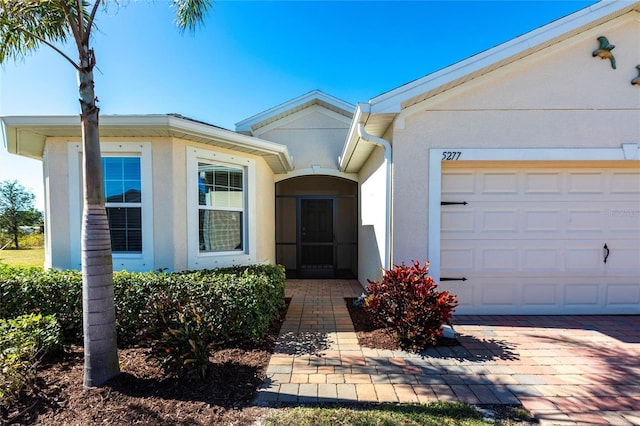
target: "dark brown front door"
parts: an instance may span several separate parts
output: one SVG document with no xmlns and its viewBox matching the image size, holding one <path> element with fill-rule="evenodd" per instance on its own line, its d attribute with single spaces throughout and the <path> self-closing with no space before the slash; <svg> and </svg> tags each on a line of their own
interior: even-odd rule
<svg viewBox="0 0 640 426">
<path fill-rule="evenodd" d="M 298 214 L 298 242 L 298 257 L 299 261 L 298 270 L 302 277 L 313 278 L 319 278 L 324 277 L 331 278 L 335 276 L 335 257 L 336 253 L 334 225 L 335 219 L 335 202 L 334 198 L 323 197 L 319 198 L 299 198 Z"/>
</svg>

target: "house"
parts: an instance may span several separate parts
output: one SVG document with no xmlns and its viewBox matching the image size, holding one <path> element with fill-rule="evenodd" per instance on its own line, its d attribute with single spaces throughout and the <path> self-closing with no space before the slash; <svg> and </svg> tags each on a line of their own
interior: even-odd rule
<svg viewBox="0 0 640 426">
<path fill-rule="evenodd" d="M 430 260 L 433 279 L 459 296 L 458 314 L 639 314 L 640 310 L 640 85 L 634 84 L 640 63 L 640 2 L 608 1 L 596 4 L 473 57 L 354 106 L 316 90 L 240 122 L 234 132 L 176 115 L 102 116 L 101 131 L 106 196 L 112 235 L 114 268 L 134 270 L 208 268 L 240 263 L 275 262 L 285 265 L 293 277 L 356 277 L 362 283 L 380 277 L 382 268 L 402 262 Z M 3 117 L 8 151 L 43 160 L 46 203 L 46 267 L 80 268 L 81 151 L 78 117 Z"/>
</svg>

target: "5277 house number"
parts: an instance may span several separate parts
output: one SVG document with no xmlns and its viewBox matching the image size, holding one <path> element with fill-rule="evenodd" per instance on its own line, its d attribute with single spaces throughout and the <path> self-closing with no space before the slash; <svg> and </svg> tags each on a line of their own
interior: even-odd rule
<svg viewBox="0 0 640 426">
<path fill-rule="evenodd" d="M 442 154 L 442 161 L 459 160 L 461 156 L 461 151 L 444 151 Z"/>
</svg>

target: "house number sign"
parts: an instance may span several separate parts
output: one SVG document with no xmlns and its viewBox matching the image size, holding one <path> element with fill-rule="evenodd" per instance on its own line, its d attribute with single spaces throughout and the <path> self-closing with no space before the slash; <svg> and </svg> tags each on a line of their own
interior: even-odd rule
<svg viewBox="0 0 640 426">
<path fill-rule="evenodd" d="M 459 160 L 461 156 L 461 151 L 444 151 L 442 154 L 442 161 L 444 161 Z"/>
</svg>

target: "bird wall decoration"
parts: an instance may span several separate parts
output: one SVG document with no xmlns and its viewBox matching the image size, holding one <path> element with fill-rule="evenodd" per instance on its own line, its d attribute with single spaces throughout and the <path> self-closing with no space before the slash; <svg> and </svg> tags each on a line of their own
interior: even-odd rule
<svg viewBox="0 0 640 426">
<path fill-rule="evenodd" d="M 611 51 L 615 48 L 615 45 L 610 44 L 607 38 L 603 36 L 597 38 L 599 44 L 599 48 L 593 51 L 592 54 L 593 57 L 598 57 L 602 59 L 609 59 L 611 63 L 611 67 L 616 70 L 616 64 L 615 59 Z"/>
<path fill-rule="evenodd" d="M 640 86 L 640 64 L 635 66 L 638 71 L 638 76 L 635 78 L 631 80 L 631 84 Z"/>
</svg>

